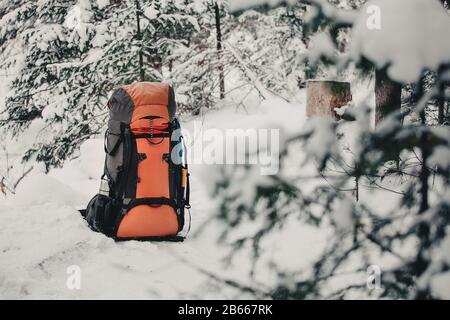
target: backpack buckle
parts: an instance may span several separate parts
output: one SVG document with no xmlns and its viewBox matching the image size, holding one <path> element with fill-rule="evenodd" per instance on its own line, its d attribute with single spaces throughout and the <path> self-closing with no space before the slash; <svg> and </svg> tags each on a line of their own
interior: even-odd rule
<svg viewBox="0 0 450 320">
<path fill-rule="evenodd" d="M 147 159 L 147 154 L 145 153 L 138 153 L 138 162 L 139 162 L 143 161 Z"/>
</svg>

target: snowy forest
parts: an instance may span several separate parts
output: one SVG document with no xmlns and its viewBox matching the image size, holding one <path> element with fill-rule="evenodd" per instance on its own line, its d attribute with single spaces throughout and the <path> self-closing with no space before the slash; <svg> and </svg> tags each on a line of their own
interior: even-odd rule
<svg viewBox="0 0 450 320">
<path fill-rule="evenodd" d="M 422 299 L 450 299 L 450 12 L 449 0 L 0 0 L 0 248 L 0 299 Z M 118 87 L 137 82 L 162 82 L 170 84 L 176 93 L 177 115 L 187 138 L 191 181 L 191 231 L 181 243 L 134 241 L 117 242 L 91 230 L 78 212 L 97 193 L 105 160 L 104 137 L 108 122 L 108 100 Z M 206 161 L 205 153 L 222 160 L 232 153 L 216 135 L 237 132 L 238 156 L 247 161 Z M 250 132 L 277 134 L 260 138 L 268 143 L 247 148 Z M 80 285 L 74 290 L 67 281 L 74 266 L 81 271 Z M 271 154 L 269 174 L 266 161 L 252 161 L 252 155 Z"/>
</svg>

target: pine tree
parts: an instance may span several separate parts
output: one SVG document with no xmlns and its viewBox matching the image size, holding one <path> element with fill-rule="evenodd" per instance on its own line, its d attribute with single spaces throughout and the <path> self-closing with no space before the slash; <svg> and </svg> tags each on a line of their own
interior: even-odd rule
<svg viewBox="0 0 450 320">
<path fill-rule="evenodd" d="M 68 157 L 74 155 L 83 141 L 104 130 L 107 116 L 106 102 L 111 91 L 122 85 L 137 81 L 164 81 L 164 66 L 168 64 L 170 52 L 181 46 L 185 46 L 192 32 L 197 29 L 196 19 L 188 13 L 190 5 L 181 0 L 159 1 L 137 1 L 131 0 L 102 2 L 90 0 L 76 0 L 68 1 L 44 0 L 32 5 L 24 3 L 20 8 L 27 11 L 15 22 L 20 33 L 6 27 L 4 39 L 14 38 L 23 53 L 25 62 L 12 83 L 12 92 L 6 101 L 5 120 L 0 124 L 7 130 L 12 130 L 16 135 L 33 123 L 37 123 L 42 129 L 33 144 L 24 156 L 24 161 L 33 160 L 45 163 L 47 170 L 54 166 L 61 166 Z M 9 7 L 8 10 L 17 11 L 16 7 Z"/>
<path fill-rule="evenodd" d="M 233 31 L 236 40 L 229 43 L 241 54 L 242 62 L 233 62 L 238 69 L 249 68 L 269 91 L 290 101 L 295 100 L 295 93 L 305 80 L 305 63 L 302 57 L 306 49 L 306 44 L 302 37 L 303 29 L 303 17 L 306 7 L 302 4 L 260 11 L 251 10 L 240 15 L 236 27 Z M 246 77 L 245 70 L 242 77 Z"/>
<path fill-rule="evenodd" d="M 420 80 L 412 84 L 412 94 L 401 110 L 389 113 L 374 131 L 370 129 L 370 110 L 365 105 L 349 107 L 348 114 L 352 116 L 335 123 L 321 119 L 312 119 L 298 134 L 288 138 L 283 146 L 280 172 L 276 176 L 256 177 L 258 168 L 246 166 L 237 170 L 223 170 L 222 178 L 217 182 L 214 197 L 221 199 L 217 218 L 225 223 L 221 240 L 233 242 L 231 255 L 243 250 L 251 250 L 254 266 L 263 261 L 269 266 L 277 280 L 273 286 L 256 286 L 245 292 L 257 292 L 259 297 L 282 299 L 323 298 L 343 298 L 354 295 L 393 298 L 437 298 L 433 288 L 435 277 L 448 276 L 448 246 L 450 239 L 450 228 L 448 192 L 449 188 L 449 158 L 450 152 L 449 127 L 434 125 L 429 116 L 437 113 L 435 101 L 449 101 L 442 88 L 449 84 L 446 74 L 450 69 L 450 62 L 442 61 L 441 66 L 434 72 L 433 81 L 429 80 L 430 70 L 422 74 Z M 332 236 L 328 239 L 326 247 L 310 270 L 285 270 L 282 261 L 262 259 L 262 243 L 290 223 L 300 219 L 318 225 L 333 226 Z M 329 34 L 334 37 L 339 34 L 338 29 L 353 26 L 350 21 L 343 22 L 338 12 L 323 1 L 311 1 L 317 10 L 315 18 L 308 22 L 311 33 L 325 23 L 335 30 Z M 385 195 L 395 194 L 398 199 L 392 209 L 381 203 L 375 207 L 354 194 L 361 184 L 373 192 L 383 190 Z M 315 164 L 317 176 L 302 177 L 302 166 L 298 167 L 294 177 L 292 167 L 286 167 L 296 156 L 296 150 Z M 381 289 L 372 291 L 367 289 L 366 270 L 369 265 L 382 265 Z M 358 130 L 350 149 L 342 139 L 349 125 Z M 363 70 L 373 70 L 373 62 L 363 55 L 356 63 Z M 245 223 L 252 232 L 238 238 L 232 231 Z M 314 144 L 319 138 L 326 147 L 318 149 Z M 249 228 L 248 224 L 257 219 L 259 227 Z M 238 282 L 233 285 L 240 290 L 242 286 Z M 343 63 L 337 58 L 332 64 Z"/>
<path fill-rule="evenodd" d="M 177 90 L 178 104 L 182 113 L 183 112 L 198 114 L 202 108 L 211 108 L 217 100 L 224 97 L 225 93 L 225 78 L 227 74 L 233 68 L 230 64 L 229 53 L 223 47 L 227 37 L 231 23 L 232 17 L 227 13 L 225 4 L 221 1 L 215 1 L 208 0 L 204 1 L 200 1 L 189 6 L 190 10 L 192 16 L 196 17 L 198 24 L 196 31 L 192 33 L 186 46 L 178 48 L 172 52 L 173 66 L 170 75 L 170 80 L 174 85 Z M 217 15 L 220 19 L 220 38 L 217 33 Z"/>
</svg>

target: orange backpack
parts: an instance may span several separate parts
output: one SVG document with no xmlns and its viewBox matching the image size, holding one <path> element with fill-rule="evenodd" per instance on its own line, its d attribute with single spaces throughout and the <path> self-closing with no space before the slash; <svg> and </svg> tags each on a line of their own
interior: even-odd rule
<svg viewBox="0 0 450 320">
<path fill-rule="evenodd" d="M 185 148 L 181 134 L 179 123 L 175 117 L 176 106 L 174 90 L 168 85 L 158 83 L 143 82 L 124 86 L 114 92 L 108 103 L 109 115 L 108 129 L 105 135 L 105 147 L 106 157 L 100 192 L 89 203 L 86 210 L 81 212 L 92 229 L 119 240 L 163 240 L 182 241 L 187 233 L 185 220 L 185 209 L 189 209 L 189 175 L 185 157 Z"/>
</svg>

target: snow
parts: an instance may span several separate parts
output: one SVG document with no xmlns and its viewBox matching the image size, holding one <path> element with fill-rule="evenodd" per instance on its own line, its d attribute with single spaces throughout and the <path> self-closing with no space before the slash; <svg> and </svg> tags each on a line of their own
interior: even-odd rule
<svg viewBox="0 0 450 320">
<path fill-rule="evenodd" d="M 230 11 L 240 11 L 238 10 L 248 9 L 252 7 L 259 6 L 266 4 L 271 5 L 269 6 L 274 6 L 283 1 L 285 0 L 267 0 L 263 1 L 259 0 L 230 0 L 229 3 L 229 7 Z M 293 3 L 296 1 L 290 0 L 287 2 Z"/>
<path fill-rule="evenodd" d="M 129 299 L 220 298 L 244 298 L 248 296 L 209 279 L 200 269 L 204 269 L 225 278 L 237 279 L 244 283 L 249 280 L 246 275 L 252 265 L 249 256 L 240 254 L 236 267 L 225 267 L 222 262 L 229 250 L 215 242 L 222 226 L 216 223 L 209 223 L 207 230 L 198 233 L 203 224 L 209 221 L 216 211 L 216 201 L 209 196 L 217 167 L 203 164 L 191 164 L 191 179 L 192 231 L 184 243 L 115 242 L 102 235 L 91 231 L 77 210 L 86 206 L 87 202 L 98 190 L 104 160 L 103 141 L 100 137 L 86 141 L 81 147 L 80 157 L 67 162 L 63 168 L 51 170 L 47 175 L 36 169 L 23 179 L 15 194 L 3 197 L 0 207 L 0 223 L 7 227 L 0 235 L 1 268 L 0 279 L 0 299 L 33 299 L 37 298 L 58 299 L 95 299 L 120 298 Z M 204 129 L 212 128 L 285 127 L 286 132 L 296 132 L 304 120 L 304 105 L 291 105 L 276 98 L 249 106 L 248 113 L 231 105 L 200 115 Z M 310 226 L 296 222 L 283 233 L 278 233 L 266 239 L 267 254 L 280 259 L 290 258 L 286 267 L 295 270 L 299 265 L 307 267 L 316 258 L 325 242 L 325 234 Z M 72 290 L 66 286 L 70 266 L 78 266 L 81 271 L 81 290 Z M 264 270 L 256 276 L 255 282 L 268 283 L 276 279 Z M 198 118 L 183 121 L 182 126 L 191 133 Z M 239 233 L 247 234 L 257 226 L 251 223 L 243 225 Z M 254 177 L 265 185 L 269 180 L 255 172 Z M 244 198 L 251 206 L 253 194 L 248 194 Z M 199 140 L 193 139 L 191 149 Z"/>
<path fill-rule="evenodd" d="M 340 23 L 351 24 L 355 21 L 356 17 L 354 10 L 340 10 L 335 6 L 343 5 L 342 2 L 335 5 L 326 0 L 309 0 L 314 6 L 309 7 L 305 17 L 305 22 L 310 23 L 312 19 L 316 17 L 319 12 L 317 6 L 321 6 L 320 7 L 324 15 L 333 21 Z"/>
<path fill-rule="evenodd" d="M 69 30 L 73 30 L 70 41 L 74 42 L 78 42 L 81 48 L 84 48 L 89 39 L 89 34 L 90 26 L 89 22 L 93 15 L 91 11 L 91 4 L 89 0 L 78 0 L 77 4 L 70 9 L 67 14 L 65 25 Z M 75 35 L 77 35 L 79 39 L 75 40 Z"/>
<path fill-rule="evenodd" d="M 438 147 L 435 147 L 432 154 L 428 160 L 428 164 L 433 167 L 434 166 L 436 166 L 440 168 L 440 169 L 447 170 L 450 168 L 450 151 L 448 147 L 440 146 L 436 146 Z"/>
<path fill-rule="evenodd" d="M 336 227 L 338 232 L 347 233 L 353 230 L 355 224 L 353 215 L 354 209 L 354 204 L 352 200 L 346 197 L 346 198 L 340 200 L 335 209 L 331 211 L 332 215 L 332 220 Z"/>
<path fill-rule="evenodd" d="M 42 118 L 45 120 L 49 120 L 56 117 L 57 116 L 63 116 L 64 110 L 63 106 L 60 104 L 58 104 L 53 103 L 48 105 L 43 109 L 42 114 Z M 57 70 L 62 70 L 60 69 L 64 67 L 64 64 L 61 64 L 57 65 L 50 65 L 53 67 Z"/>
<path fill-rule="evenodd" d="M 324 32 L 322 32 L 313 35 L 310 40 L 310 44 L 308 56 L 312 64 L 317 63 L 321 57 L 328 57 L 332 56 L 335 51 L 335 47 L 329 34 Z"/>
<path fill-rule="evenodd" d="M 86 174 L 89 179 L 97 179 L 101 176 L 102 172 L 97 169 L 101 168 L 104 163 L 104 159 L 100 158 L 97 151 L 102 148 L 103 148 L 104 144 L 103 140 L 99 139 L 90 139 L 85 142 L 81 145 L 80 152 L 83 156 L 79 159 L 79 166 L 82 171 Z"/>
<path fill-rule="evenodd" d="M 363 56 L 375 63 L 380 69 L 388 65 L 388 75 L 394 80 L 405 83 L 417 81 L 424 69 L 436 70 L 440 64 L 450 62 L 450 43 L 448 39 L 448 33 L 450 29 L 450 19 L 439 0 L 371 0 L 361 9 L 360 14 L 353 27 L 351 50 L 353 58 L 357 61 Z M 379 12 L 379 27 L 376 22 L 371 22 Z M 372 8 L 378 8 L 375 12 Z"/>
<path fill-rule="evenodd" d="M 444 267 L 450 265 L 450 228 L 447 228 L 446 236 L 444 238 L 440 243 L 437 249 L 432 252 L 432 262 L 425 273 L 420 277 L 422 278 L 418 280 L 426 283 L 428 279 L 432 294 L 442 299 L 450 299 L 450 272 L 446 270 L 446 272 L 441 272 L 445 270 Z"/>
<path fill-rule="evenodd" d="M 81 202 L 84 199 L 80 193 L 72 188 L 68 182 L 63 183 L 52 177 L 41 173 L 39 173 L 28 178 L 25 183 L 19 184 L 14 197 L 15 203 L 20 203 L 21 206 L 29 206 L 44 205 L 48 203 L 71 206 L 75 206 Z"/>
<path fill-rule="evenodd" d="M 28 30 L 24 32 L 24 36 L 29 43 L 37 43 L 38 48 L 43 51 L 47 50 L 49 46 L 49 43 L 58 39 L 64 39 L 65 37 L 62 29 L 63 29 L 61 25 L 57 24 L 46 24 L 41 26 L 38 30 Z M 39 60 L 35 62 L 37 66 L 44 63 L 47 61 L 41 61 Z M 29 36 L 29 39 L 26 37 Z"/>
<path fill-rule="evenodd" d="M 101 9 L 109 5 L 110 4 L 110 0 L 96 0 L 98 7 Z"/>
<path fill-rule="evenodd" d="M 439 274 L 434 276 L 431 280 L 431 288 L 434 295 L 441 298 L 441 299 L 448 300 L 450 299 L 450 272 L 446 272 L 446 273 Z"/>
<path fill-rule="evenodd" d="M 156 19 L 158 17 L 159 11 L 152 6 L 149 7 L 144 10 L 144 15 L 149 19 Z"/>
<path fill-rule="evenodd" d="M 442 260 L 448 265 L 450 265 L 450 227 L 447 231 L 447 235 L 442 242 L 441 241 L 440 247 L 442 254 Z"/>
<path fill-rule="evenodd" d="M 328 119 L 320 117 L 316 117 L 311 119 L 306 125 L 304 131 L 305 134 L 312 134 L 305 143 L 304 149 L 307 154 L 321 162 L 330 154 L 334 153 L 336 150 L 336 141 L 333 129 L 333 123 Z"/>
<path fill-rule="evenodd" d="M 244 216 L 244 222 L 233 228 L 231 238 L 252 237 L 265 225 L 270 209 L 256 199 L 256 187 L 269 187 L 279 183 L 272 178 L 261 174 L 261 165 L 253 165 L 249 171 L 242 167 L 209 165 L 191 160 L 193 230 L 184 243 L 116 242 L 90 230 L 78 212 L 98 191 L 104 160 L 102 136 L 93 137 L 82 144 L 78 157 L 66 162 L 63 168 L 53 169 L 46 175 L 41 163 L 20 164 L 20 156 L 34 142 L 47 140 L 47 134 L 53 134 L 44 121 L 62 113 L 61 106 L 51 103 L 43 111 L 43 119 L 37 119 L 15 140 L 7 133 L 2 140 L 1 160 L 12 158 L 13 169 L 0 167 L 9 188 L 7 196 L 0 193 L 0 224 L 5 227 L 0 235 L 0 298 L 100 299 L 113 298 L 139 299 L 208 298 L 249 297 L 208 278 L 201 268 L 224 278 L 270 286 L 280 280 L 275 273 L 279 271 L 306 272 L 328 243 L 353 230 L 358 207 L 369 208 L 376 218 L 389 215 L 401 206 L 401 194 L 409 183 L 387 177 L 381 182 L 398 193 L 372 187 L 369 181 L 363 181 L 359 187 L 359 202 L 355 203 L 352 186 L 336 186 L 350 189 L 340 192 L 344 199 L 335 200 L 320 229 L 308 224 L 304 220 L 307 213 L 297 209 L 284 223 L 262 240 L 261 262 L 253 279 L 247 277 L 253 266 L 248 251 L 239 251 L 232 267 L 222 264 L 229 248 L 217 241 L 225 226 L 214 219 L 219 210 L 220 200 L 214 193 L 216 182 L 223 179 L 222 170 L 233 180 L 225 195 L 234 198 L 226 204 L 235 209 L 242 206 L 255 210 L 256 217 Z M 315 187 L 326 183 L 318 175 L 317 162 L 344 149 L 345 163 L 351 167 L 353 158 L 363 151 L 359 139 L 371 126 L 374 118 L 366 111 L 373 107 L 373 80 L 369 87 L 352 86 L 354 101 L 350 107 L 358 121 L 341 125 L 337 136 L 334 131 L 335 123 L 323 118 L 305 119 L 305 91 L 298 89 L 296 74 L 285 81 L 293 93 L 292 104 L 277 96 L 275 92 L 266 88 L 261 76 L 246 61 L 266 54 L 270 57 L 269 48 L 247 57 L 247 53 L 236 45 L 235 39 L 229 38 L 224 43 L 224 51 L 242 68 L 244 84 L 252 86 L 251 94 L 238 89 L 243 83 L 232 78 L 234 70 L 227 74 L 227 97 L 211 110 L 202 107 L 199 116 L 183 118 L 182 125 L 189 133 L 189 150 L 195 151 L 203 141 L 195 132 L 196 125 L 223 135 L 230 129 L 243 129 L 236 137 L 243 138 L 247 129 L 279 129 L 279 144 L 271 142 L 266 149 L 283 148 L 288 139 L 302 134 L 310 136 L 304 144 L 289 145 L 289 156 L 283 160 L 285 165 L 277 178 L 299 186 L 302 194 L 314 198 Z M 357 59 L 364 55 L 381 67 L 388 65 L 391 78 L 404 82 L 416 80 L 423 68 L 435 69 L 450 58 L 449 41 L 443 41 L 449 28 L 448 16 L 436 2 L 413 0 L 372 0 L 361 12 L 353 30 L 352 56 Z M 429 286 L 436 296 L 450 299 L 450 273 L 441 267 L 450 265 L 450 238 L 448 234 L 436 247 L 430 268 L 417 283 L 419 287 Z M 79 0 L 69 12 L 66 27 L 73 31 L 70 41 L 83 47 L 92 33 L 90 0 Z M 56 63 L 48 66 L 59 70 L 70 64 L 79 65 L 100 61 L 106 51 L 112 26 L 105 22 L 96 26 L 92 47 L 81 62 Z M 51 41 L 64 38 L 63 26 L 46 24 L 26 33 L 45 50 Z M 309 54 L 313 60 L 335 52 L 327 32 L 312 36 Z M 377 250 L 371 250 L 366 258 L 350 257 L 341 271 L 351 270 L 352 266 L 364 266 L 367 258 L 384 268 L 393 265 L 392 259 L 380 258 Z M 444 146 L 433 149 L 428 165 L 448 170 L 450 166 L 450 152 Z M 338 11 L 325 0 L 314 0 L 322 5 L 324 14 L 345 23 L 353 21 L 354 13 Z M 68 271 L 74 265 L 81 270 L 81 290 L 67 288 Z M 229 1 L 232 11 L 263 4 L 276 5 L 280 0 L 258 1 Z M 374 13 L 373 6 L 380 7 L 380 29 L 368 30 L 367 17 Z M 187 14 L 161 15 L 162 20 L 186 21 L 198 29 L 197 21 Z M 333 286 L 366 281 L 364 273 L 337 280 Z M 391 119 L 377 127 L 377 133 L 388 135 L 397 123 Z M 437 194 L 433 188 L 430 192 L 430 203 L 449 201 L 449 193 Z M 280 215 L 292 209 L 282 204 L 283 194 L 275 205 Z M 271 66 L 263 65 L 266 73 L 275 72 L 280 65 L 276 56 Z M 149 20 L 158 17 L 159 11 L 150 6 L 144 12 Z M 448 140 L 448 129 L 432 128 L 435 135 Z M 32 164 L 32 169 L 16 188 L 11 187 Z M 225 156 L 232 151 L 218 141 L 217 145 Z M 414 251 L 402 243 L 401 254 L 405 256 Z M 266 266 L 275 260 L 283 270 L 274 270 Z M 97 0 L 97 7 L 108 7 L 110 0 Z M 192 5 L 200 11 L 207 9 L 199 2 Z M 1 20 L 5 24 L 15 18 L 13 14 Z M 319 12 L 312 8 L 307 17 L 312 18 Z M 238 215 L 241 211 L 231 210 L 230 215 Z M 1 97 L 9 90 L 1 87 Z M 317 161 L 306 162 L 311 157 Z M 47 61 L 35 61 L 40 65 Z"/>
<path fill-rule="evenodd" d="M 238 280 L 245 284 L 249 280 L 247 274 L 252 267 L 251 258 L 245 253 L 238 253 L 232 266 L 225 266 L 222 262 L 229 249 L 216 241 L 224 226 L 210 220 L 218 211 L 217 200 L 210 196 L 220 172 L 217 167 L 198 163 L 191 163 L 192 192 L 191 197 L 193 223 L 191 233 L 184 243 L 115 242 L 90 230 L 76 209 L 85 207 L 90 198 L 97 192 L 104 161 L 102 137 L 88 140 L 81 146 L 80 157 L 67 162 L 63 168 L 53 170 L 47 175 L 37 168 L 25 178 L 16 190 L 16 194 L 3 197 L 0 206 L 0 223 L 7 227 L 0 235 L 1 268 L 0 279 L 0 298 L 34 299 L 38 298 L 67 299 L 163 299 L 186 298 L 196 299 L 219 298 L 246 298 L 247 296 L 209 279 L 200 269 L 204 269 L 227 279 Z M 315 166 L 303 164 L 307 153 L 321 158 L 337 147 L 331 121 L 320 118 L 306 119 L 304 103 L 294 104 L 272 96 L 262 102 L 257 100 L 246 101 L 247 110 L 237 109 L 235 103 L 227 99 L 213 111 L 203 110 L 199 117 L 185 118 L 181 126 L 192 134 L 190 149 L 195 149 L 200 140 L 193 132 L 199 122 L 204 130 L 215 128 L 224 133 L 227 129 L 268 128 L 280 128 L 282 143 L 288 137 L 315 129 L 313 135 L 301 152 L 296 151 L 280 177 L 289 181 L 296 174 L 305 175 L 315 173 Z M 273 270 L 264 267 L 272 258 L 279 262 L 285 271 L 308 270 L 333 234 L 327 224 L 318 228 L 307 224 L 296 216 L 291 216 L 283 227 L 262 240 L 264 251 L 253 282 L 270 286 L 277 280 Z M 256 165 L 248 175 L 230 168 L 237 179 L 231 192 L 239 195 L 234 205 L 255 206 L 259 215 L 254 220 L 248 219 L 233 230 L 233 237 L 253 235 L 264 221 L 265 211 L 259 209 L 259 203 L 254 203 L 255 195 L 252 185 L 267 186 L 272 182 L 270 177 L 261 176 Z M 337 204 L 332 220 L 343 233 L 353 228 L 353 201 L 348 198 Z M 372 201 L 378 210 L 380 201 L 386 206 L 392 201 L 382 192 L 376 193 L 360 188 L 364 203 Z M 68 278 L 67 269 L 77 265 L 81 271 L 81 290 L 70 290 L 66 284 Z M 369 89 L 358 88 L 354 97 L 361 101 Z M 313 190 L 315 183 L 302 183 L 302 192 L 307 193 Z M 239 101 L 244 92 L 228 97 Z M 206 231 L 198 232 L 207 223 Z"/>
</svg>

